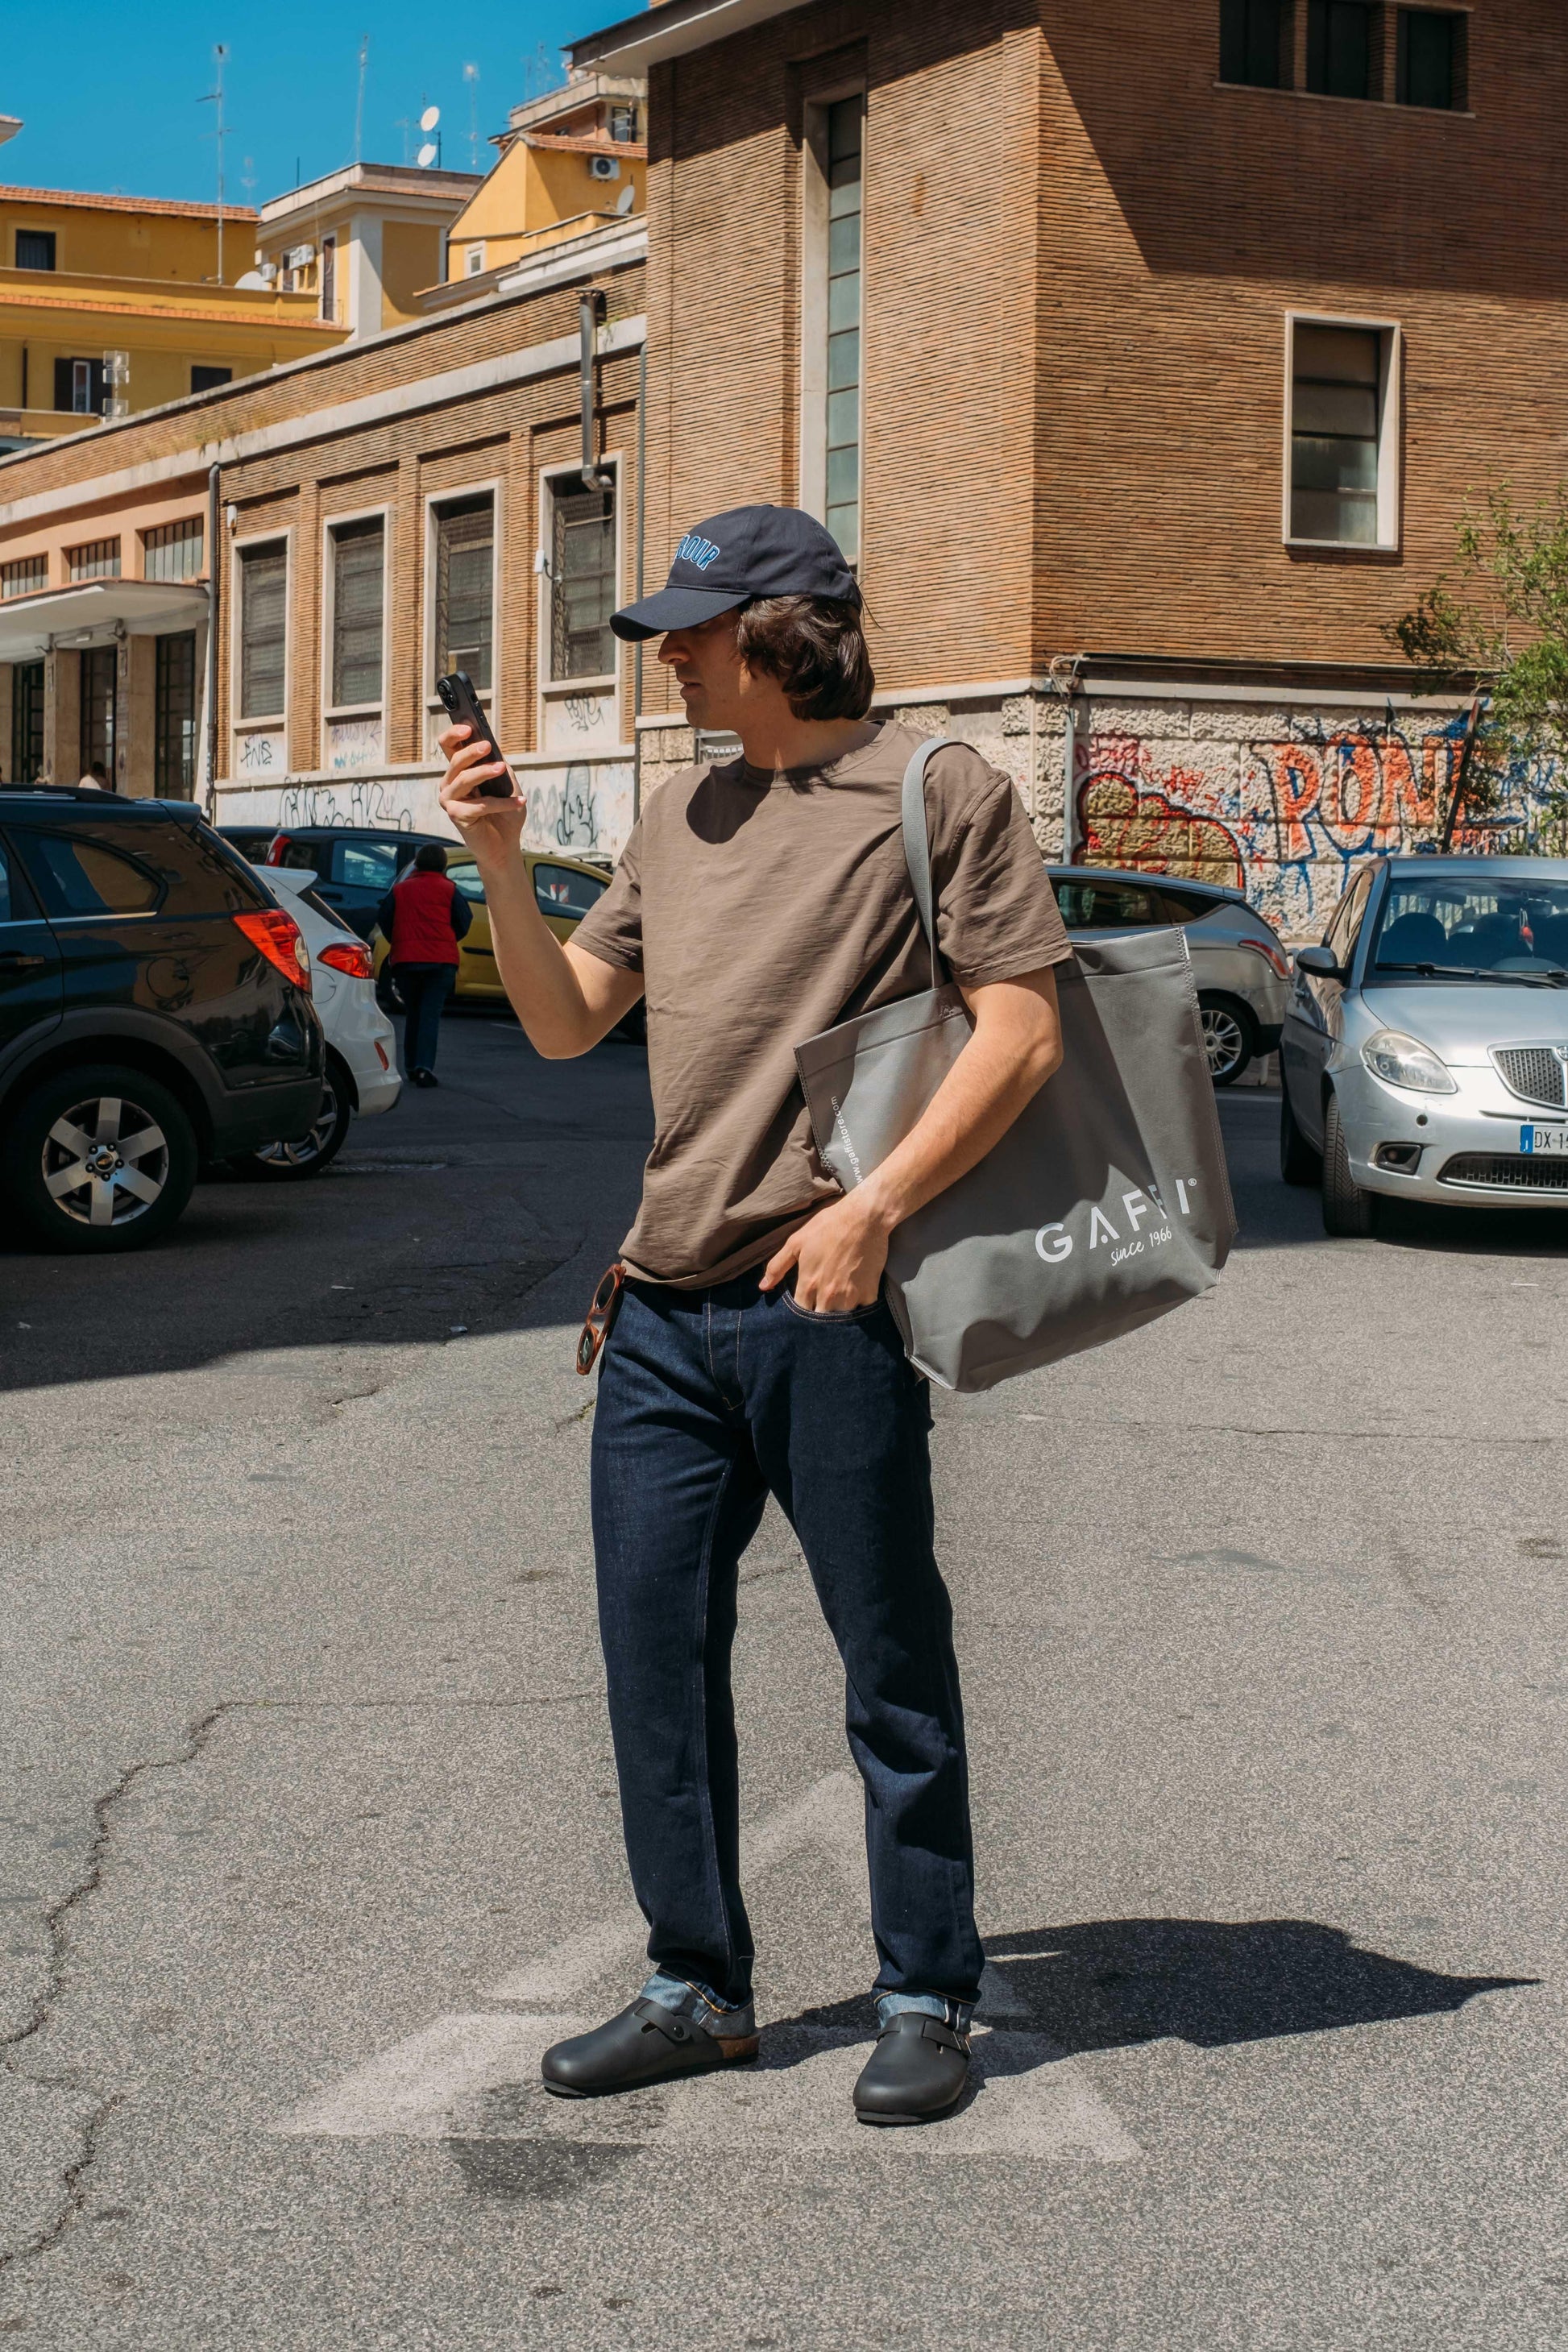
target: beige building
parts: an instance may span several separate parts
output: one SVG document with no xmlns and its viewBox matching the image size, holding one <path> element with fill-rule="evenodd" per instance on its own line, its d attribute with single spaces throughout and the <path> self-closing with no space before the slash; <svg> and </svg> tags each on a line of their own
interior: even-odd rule
<svg viewBox="0 0 1568 2352">
<path fill-rule="evenodd" d="M 522 263 L 460 307 L 353 338 L 320 358 L 0 463 L 0 765 L 7 781 L 73 780 L 91 756 L 104 757 L 123 791 L 199 793 L 221 823 L 371 822 L 424 828 L 438 823 L 436 676 L 458 666 L 474 675 L 507 751 L 520 757 L 537 845 L 613 855 L 632 824 L 634 728 L 641 665 L 609 635 L 609 612 L 637 592 L 640 541 L 638 436 L 645 277 L 641 224 L 616 221 Z"/>
<path fill-rule="evenodd" d="M 314 298 L 320 318 L 362 339 L 420 316 L 419 293 L 447 278 L 447 237 L 454 221 L 487 183 L 475 173 L 358 163 L 269 200 L 256 215 L 254 268 L 247 281 Z"/>
</svg>

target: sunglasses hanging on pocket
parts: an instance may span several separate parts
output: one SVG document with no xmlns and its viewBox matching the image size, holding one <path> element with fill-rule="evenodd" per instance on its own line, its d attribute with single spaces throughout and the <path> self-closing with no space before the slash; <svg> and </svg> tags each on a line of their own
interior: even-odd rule
<svg viewBox="0 0 1568 2352">
<path fill-rule="evenodd" d="M 618 1261 L 600 1278 L 577 1342 L 575 1366 L 580 1376 L 592 1372 L 619 1311 L 626 1277 L 626 1267 Z"/>
</svg>

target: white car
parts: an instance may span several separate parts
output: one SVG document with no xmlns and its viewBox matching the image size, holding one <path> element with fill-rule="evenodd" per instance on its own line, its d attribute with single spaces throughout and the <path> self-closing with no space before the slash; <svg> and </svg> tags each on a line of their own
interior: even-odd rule
<svg viewBox="0 0 1568 2352">
<path fill-rule="evenodd" d="M 310 957 L 312 997 L 323 1028 L 327 1048 L 322 1097 L 316 1120 L 304 1136 L 265 1144 L 234 1162 L 248 1174 L 294 1180 L 321 1173 L 342 1148 L 352 1115 L 373 1116 L 393 1108 L 403 1085 L 395 1064 L 394 1027 L 377 1003 L 371 950 L 315 892 L 313 871 L 266 865 L 251 868 L 299 926 Z"/>
</svg>

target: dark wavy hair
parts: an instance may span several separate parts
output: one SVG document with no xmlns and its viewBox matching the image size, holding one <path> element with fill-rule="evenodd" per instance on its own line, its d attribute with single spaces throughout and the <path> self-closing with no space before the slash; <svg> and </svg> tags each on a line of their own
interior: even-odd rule
<svg viewBox="0 0 1568 2352">
<path fill-rule="evenodd" d="M 778 680 L 796 719 L 820 720 L 865 718 L 869 709 L 876 683 L 863 631 L 860 603 L 794 594 L 756 600 L 739 611 L 736 626 L 737 644 L 749 667 Z"/>
</svg>

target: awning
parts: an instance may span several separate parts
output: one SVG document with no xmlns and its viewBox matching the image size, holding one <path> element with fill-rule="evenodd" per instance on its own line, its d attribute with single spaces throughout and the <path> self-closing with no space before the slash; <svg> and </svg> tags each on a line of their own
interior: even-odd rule
<svg viewBox="0 0 1568 2352">
<path fill-rule="evenodd" d="M 72 647 L 111 642 L 118 633 L 139 635 L 192 627 L 207 615 L 207 592 L 205 584 L 107 579 L 45 592 L 0 603 L 0 663 L 33 660 L 47 651 L 49 641 Z"/>
</svg>

